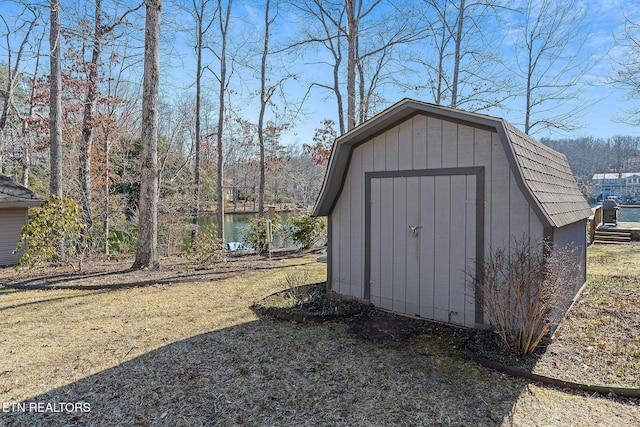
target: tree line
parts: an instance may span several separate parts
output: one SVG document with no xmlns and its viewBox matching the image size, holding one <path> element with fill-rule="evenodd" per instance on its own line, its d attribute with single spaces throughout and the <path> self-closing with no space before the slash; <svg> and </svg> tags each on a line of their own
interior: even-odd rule
<svg viewBox="0 0 640 427">
<path fill-rule="evenodd" d="M 578 127 L 580 114 L 589 106 L 580 97 L 588 85 L 588 73 L 616 46 L 615 66 L 606 83 L 626 88 L 631 98 L 637 96 L 636 69 L 638 26 L 619 10 L 624 31 L 596 52 L 587 43 L 591 29 L 588 11 L 580 1 L 540 0 L 503 1 L 477 0 L 169 0 L 94 0 L 86 2 L 51 0 L 42 3 L 2 0 L 0 75 L 0 170 L 43 194 L 70 196 L 82 206 L 83 240 L 95 250 L 108 251 L 110 236 L 125 229 L 131 217 L 139 220 L 136 268 L 157 266 L 157 238 L 174 218 L 192 218 L 191 239 L 198 239 L 198 217 L 213 203 L 218 214 L 217 238 L 223 240 L 225 199 L 254 201 L 261 216 L 266 203 L 288 202 L 307 209 L 315 199 L 333 139 L 368 119 L 401 95 L 471 111 L 494 111 L 518 104 L 518 119 L 528 135 L 555 128 L 569 133 Z M 313 140 L 294 142 L 296 126 L 315 112 L 319 95 L 332 117 L 320 117 Z M 629 112 L 628 120 L 634 121 L 638 112 Z"/>
<path fill-rule="evenodd" d="M 585 197 L 590 200 L 595 199 L 596 195 L 592 183 L 593 175 L 599 173 L 631 173 L 640 172 L 640 137 L 616 135 L 610 138 L 600 138 L 588 137 L 557 139 L 542 138 L 541 142 L 566 156 L 572 171 Z"/>
</svg>

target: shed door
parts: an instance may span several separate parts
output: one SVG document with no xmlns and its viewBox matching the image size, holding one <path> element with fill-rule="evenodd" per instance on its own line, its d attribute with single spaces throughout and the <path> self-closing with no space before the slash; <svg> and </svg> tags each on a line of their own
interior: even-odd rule
<svg viewBox="0 0 640 427">
<path fill-rule="evenodd" d="M 394 311 L 472 327 L 475 321 L 475 302 L 473 292 L 466 287 L 466 270 L 474 267 L 472 260 L 476 257 L 476 192 L 477 176 L 472 174 L 448 175 L 417 176 L 371 177 L 370 188 L 369 239 L 369 298 L 374 305 Z"/>
</svg>

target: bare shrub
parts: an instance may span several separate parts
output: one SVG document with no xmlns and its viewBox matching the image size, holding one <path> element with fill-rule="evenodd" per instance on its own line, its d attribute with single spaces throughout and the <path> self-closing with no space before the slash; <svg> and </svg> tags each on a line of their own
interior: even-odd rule
<svg viewBox="0 0 640 427">
<path fill-rule="evenodd" d="M 304 285 L 309 285 L 310 275 L 306 271 L 301 273 L 288 273 L 284 278 L 279 281 L 281 285 L 285 286 L 287 297 L 291 299 L 295 305 L 303 305 L 308 299 L 308 290 Z"/>
<path fill-rule="evenodd" d="M 504 346 L 519 354 L 531 354 L 544 336 L 561 320 L 567 308 L 563 303 L 572 297 L 577 272 L 575 252 L 569 246 L 553 249 L 546 243 L 532 240 L 525 236 L 520 238 L 515 238 L 509 248 L 500 248 L 490 251 L 481 269 L 482 274 L 478 277 L 473 273 L 468 275 L 470 284 L 474 287 L 476 297 L 481 303 L 486 317 L 494 330 L 500 337 Z"/>
</svg>

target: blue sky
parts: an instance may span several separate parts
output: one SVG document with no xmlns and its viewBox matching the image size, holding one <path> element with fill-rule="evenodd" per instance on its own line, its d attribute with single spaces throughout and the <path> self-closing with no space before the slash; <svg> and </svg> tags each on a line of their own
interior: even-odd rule
<svg viewBox="0 0 640 427">
<path fill-rule="evenodd" d="M 589 85 L 576 101 L 576 105 L 587 106 L 580 120 L 583 126 L 579 129 L 568 134 L 559 132 L 543 132 L 534 136 L 556 138 L 580 136 L 592 136 L 604 138 L 619 134 L 640 135 L 640 128 L 630 126 L 622 122 L 625 112 L 637 106 L 639 101 L 627 101 L 627 92 L 606 84 L 607 77 L 612 71 L 614 66 L 612 58 L 623 58 L 624 52 L 614 46 L 614 35 L 622 35 L 625 15 L 634 22 L 640 22 L 640 3 L 636 0 L 607 0 L 601 1 L 579 0 L 587 12 L 585 27 L 589 29 L 585 42 L 583 53 L 592 66 L 584 79 Z M 181 58 L 164 58 L 162 74 L 166 77 L 164 81 L 172 85 L 165 88 L 165 100 L 180 102 L 192 91 L 193 71 L 193 52 L 182 37 L 174 33 L 168 26 L 162 31 L 166 46 L 165 53 L 180 54 Z M 310 143 L 315 130 L 325 118 L 335 119 L 335 99 L 325 91 L 313 90 L 311 96 L 303 106 L 306 116 L 300 116 L 294 129 L 287 135 L 288 143 Z M 299 81 L 289 81 L 286 87 L 291 101 L 300 100 L 306 91 L 308 83 L 314 79 L 326 78 L 331 74 L 328 68 L 314 63 L 324 55 L 320 51 L 295 60 L 305 69 Z M 246 70 L 237 74 L 233 87 L 241 94 L 233 102 L 236 108 L 242 109 L 241 114 L 252 121 L 257 120 L 256 96 L 257 74 Z M 258 2 L 236 0 L 234 7 L 239 29 L 235 36 L 236 40 L 260 35 L 262 28 L 262 10 L 255 6 Z M 495 109 L 483 112 L 505 118 L 522 129 L 521 100 L 508 102 L 509 110 Z M 378 111 L 406 97 L 411 97 L 428 102 L 432 101 L 426 91 L 421 93 L 404 93 L 396 90 L 384 94 L 385 104 L 379 106 Z M 274 41 L 283 40 L 299 31 L 299 27 L 282 11 Z M 165 0 L 164 21 L 181 21 L 188 24 L 188 18 L 177 16 L 174 1 Z M 142 35 L 143 17 L 141 12 L 136 22 L 130 27 L 133 38 L 139 40 Z M 212 90 L 210 98 L 215 99 L 215 83 L 209 74 L 209 86 Z M 0 10 L 5 13 L 11 2 L 0 0 Z M 73 4 L 76 0 L 63 0 L 63 4 Z M 506 40 L 501 47 L 506 49 L 510 41 Z M 282 65 L 275 63 L 271 66 L 276 70 Z M 0 50 L 0 61 L 5 53 Z M 63 14 L 65 18 L 70 18 L 69 14 Z M 141 77 L 137 71 L 134 76 Z"/>
<path fill-rule="evenodd" d="M 567 108 L 578 106 L 585 109 L 576 121 L 580 124 L 579 128 L 571 132 L 553 131 L 542 131 L 533 135 L 537 137 L 564 138 L 587 136 L 605 138 L 617 135 L 629 135 L 640 136 L 640 128 L 628 125 L 624 120 L 627 111 L 637 108 L 640 100 L 628 100 L 628 92 L 608 84 L 608 79 L 615 67 L 615 61 L 624 57 L 625 52 L 615 44 L 615 38 L 623 34 L 625 17 L 640 24 L 640 3 L 635 0 L 609 0 L 601 1 L 579 0 L 579 7 L 585 8 L 586 14 L 582 29 L 584 39 L 577 42 L 585 42 L 580 54 L 590 66 L 589 71 L 581 78 L 587 87 Z M 325 92 L 314 91 L 312 99 L 304 106 L 311 114 L 296 127 L 290 137 L 295 141 L 306 143 L 312 138 L 314 130 L 323 118 L 335 119 L 335 100 Z M 494 109 L 480 112 L 504 118 L 523 130 L 522 98 L 506 102 L 507 109 Z M 395 90 L 391 93 L 385 93 L 386 106 L 392 105 L 404 97 L 413 97 L 431 103 L 428 93 L 403 93 Z M 329 74 L 329 68 L 309 67 L 308 72 Z M 262 18 L 260 13 L 253 13 L 254 23 L 258 29 Z M 505 39 L 502 46 L 505 50 L 509 48 L 509 40 Z"/>
</svg>

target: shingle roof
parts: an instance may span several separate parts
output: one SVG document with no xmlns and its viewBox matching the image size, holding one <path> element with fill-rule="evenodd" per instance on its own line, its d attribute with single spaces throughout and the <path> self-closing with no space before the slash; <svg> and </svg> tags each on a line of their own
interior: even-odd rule
<svg viewBox="0 0 640 427">
<path fill-rule="evenodd" d="M 507 122 L 502 120 L 524 181 L 543 209 L 548 215 L 557 228 L 583 219 L 591 215 L 592 211 L 579 189 L 569 166 L 566 156 L 540 143 L 533 138 L 523 133 Z"/>
<path fill-rule="evenodd" d="M 32 207 L 40 205 L 42 201 L 36 194 L 27 188 L 17 183 L 11 178 L 5 175 L 0 174 L 0 208 Z"/>
<path fill-rule="evenodd" d="M 328 215 L 341 191 L 351 152 L 354 147 L 381 132 L 416 114 L 427 114 L 472 125 L 494 129 L 500 137 L 512 167 L 519 172 L 515 174 L 522 191 L 526 193 L 528 199 L 549 226 L 560 227 L 588 218 L 592 213 L 591 209 L 579 189 L 564 155 L 540 143 L 533 138 L 519 131 L 512 125 L 503 119 L 476 113 L 472 113 L 408 99 L 404 99 L 383 112 L 336 139 L 331 155 L 323 186 L 316 202 L 313 214 L 317 216 Z"/>
</svg>

